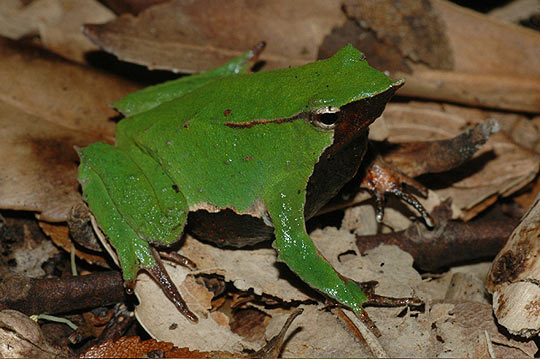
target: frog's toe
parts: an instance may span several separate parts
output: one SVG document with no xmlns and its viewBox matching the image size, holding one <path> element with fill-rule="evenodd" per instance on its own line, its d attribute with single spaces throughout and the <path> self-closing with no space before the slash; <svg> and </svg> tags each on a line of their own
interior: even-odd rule
<svg viewBox="0 0 540 359">
<path fill-rule="evenodd" d="M 167 252 L 163 251 L 160 251 L 159 254 L 161 258 L 165 259 L 180 265 L 189 269 L 189 270 L 193 270 L 197 269 L 197 265 L 190 259 L 174 251 Z"/>
<path fill-rule="evenodd" d="M 198 318 L 188 307 L 174 283 L 172 281 L 162 262 L 157 250 L 150 248 L 155 261 L 155 265 L 143 268 L 147 271 L 160 287 L 166 296 L 186 318 L 195 323 L 198 322 Z"/>
</svg>

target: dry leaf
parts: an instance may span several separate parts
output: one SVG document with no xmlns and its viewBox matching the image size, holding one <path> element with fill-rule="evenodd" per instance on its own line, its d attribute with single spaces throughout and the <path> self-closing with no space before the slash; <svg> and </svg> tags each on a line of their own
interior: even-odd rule
<svg viewBox="0 0 540 359">
<path fill-rule="evenodd" d="M 518 26 L 497 21 L 489 17 L 442 0 L 432 0 L 432 5 L 439 14 L 445 26 L 453 55 L 454 67 L 452 72 L 415 69 L 413 76 L 404 75 L 407 82 L 399 94 L 462 103 L 472 105 L 521 111 L 536 112 L 540 111 L 540 37 L 537 32 Z"/>
<path fill-rule="evenodd" d="M 45 234 L 50 237 L 52 241 L 58 246 L 63 249 L 67 252 L 71 252 L 72 248 L 74 245 L 70 238 L 69 233 L 69 229 L 66 225 L 60 224 L 55 224 L 49 223 L 42 221 L 38 221 L 39 225 Z M 103 256 L 107 255 L 105 254 L 102 255 L 94 253 L 90 253 L 86 251 L 75 249 L 75 253 L 77 257 L 82 259 L 91 264 L 97 264 L 101 266 L 108 267 L 107 259 Z"/>
<path fill-rule="evenodd" d="M 0 84 L 0 111 L 3 115 L 0 119 L 0 168 L 4 169 L 0 174 L 0 208 L 39 212 L 40 219 L 54 222 L 65 221 L 70 208 L 80 197 L 76 178 L 78 158 L 73 146 L 84 146 L 96 141 L 110 141 L 116 123 L 106 120 L 116 115 L 107 105 L 137 87 L 115 77 L 68 63 L 37 49 L 25 47 L 6 40 L 0 40 L 0 75 L 3 80 Z"/>
<path fill-rule="evenodd" d="M 197 264 L 198 270 L 191 273 L 182 267 L 166 265 L 174 283 L 179 284 L 179 288 L 188 305 L 199 317 L 199 323 L 195 326 L 186 320 L 167 299 L 153 281 L 139 274 L 136 291 L 141 303 L 136 310 L 137 319 L 154 338 L 173 342 L 177 346 L 207 351 L 218 350 L 237 352 L 240 347 L 253 348 L 256 344 L 232 333 L 226 315 L 218 311 L 208 313 L 209 301 L 207 296 L 200 304 L 194 303 L 201 300 L 199 295 L 193 295 L 194 291 L 186 288 L 185 284 L 193 274 L 219 274 L 239 289 L 249 290 L 284 301 L 314 299 L 319 297 L 287 269 L 281 272 L 275 268 L 276 257 L 274 249 L 266 248 L 250 250 L 233 250 L 221 249 L 199 242 L 188 235 L 180 253 L 187 256 Z M 360 281 L 379 280 L 377 293 L 403 297 L 413 295 L 415 286 L 421 283 L 421 278 L 412 267 L 412 256 L 394 247 L 385 247 L 374 249 L 366 256 L 351 255 L 355 248 L 354 236 L 347 231 L 338 231 L 332 228 L 312 233 L 312 237 L 323 254 L 340 272 Z M 345 350 L 340 341 L 355 343 L 354 337 L 343 328 L 335 316 L 327 312 L 325 320 L 333 323 L 333 327 L 324 326 L 327 333 L 342 332 L 345 338 L 340 338 L 330 335 L 327 339 L 328 347 L 324 348 L 321 341 L 310 340 L 309 344 L 303 345 L 304 351 L 296 352 L 302 348 L 291 349 L 294 356 L 311 356 L 334 352 L 334 355 L 367 355 L 362 345 L 358 344 Z M 321 330 L 321 321 L 309 315 L 319 310 L 310 305 L 294 326 L 302 321 L 310 324 L 309 333 Z M 279 308 L 274 310 L 257 306 L 272 317 L 266 335 L 267 339 L 275 334 L 271 329 L 276 322 L 282 323 Z M 300 333 L 295 333 L 287 342 L 286 349 Z M 395 315 L 397 309 L 393 309 L 385 315 Z M 200 286 L 197 282 L 192 281 L 191 285 Z M 388 331 L 389 337 L 396 334 Z M 216 338 L 209 342 L 208 337 Z M 309 297 L 310 292 L 316 297 Z M 314 345 L 310 350 L 305 348 Z M 201 291 L 207 291 L 202 286 Z"/>
<path fill-rule="evenodd" d="M 3 0 L 0 4 L 0 35 L 16 40 L 35 35 L 39 36 L 44 47 L 68 59 L 78 62 L 85 62 L 85 54 L 90 51 L 98 50 L 97 46 L 91 43 L 81 32 L 81 26 L 85 23 L 103 23 L 114 19 L 114 14 L 108 9 L 95 0 L 37 0 L 29 2 L 17 0 Z"/>
<path fill-rule="evenodd" d="M 539 171 L 540 163 L 540 154 L 532 152 L 511 139 L 504 130 L 512 128 L 511 124 L 516 120 L 516 115 L 511 114 L 491 112 L 487 113 L 476 109 L 470 109 L 453 105 L 444 105 L 425 103 L 411 103 L 407 104 L 388 104 L 384 115 L 389 131 L 388 141 L 394 143 L 420 141 L 427 139 L 451 138 L 472 124 L 479 123 L 488 118 L 494 118 L 501 124 L 502 132 L 493 135 L 483 147 L 474 155 L 472 159 L 458 169 L 438 175 L 432 175 L 437 181 L 439 188 L 435 191 L 441 199 L 452 198 L 453 207 L 458 211 L 455 216 L 466 219 L 472 218 L 494 200 L 497 195 L 507 196 L 515 192 L 531 181 Z M 517 137 L 515 132 L 512 136 Z M 529 137 L 534 133 L 529 133 Z"/>
<path fill-rule="evenodd" d="M 155 5 L 163 3 L 170 0 L 102 0 L 101 2 L 118 14 L 126 13 L 130 13 L 135 15 L 148 8 Z"/>
<path fill-rule="evenodd" d="M 499 20 L 507 22 L 519 24 L 520 20 L 525 20 L 533 14 L 538 13 L 538 0 L 516 0 L 497 7 L 489 11 L 488 15 Z"/>
<path fill-rule="evenodd" d="M 244 348 L 257 349 L 254 345 L 246 341 L 241 337 L 231 332 L 228 323 L 228 318 L 221 312 L 209 312 L 211 296 L 206 288 L 190 279 L 186 279 L 190 272 L 186 268 L 178 266 L 174 267 L 166 263 L 164 264 L 173 282 L 177 284 L 182 295 L 188 306 L 199 318 L 199 322 L 195 324 L 186 319 L 166 297 L 154 281 L 145 274 L 139 274 L 135 291 L 140 303 L 135 310 L 136 318 L 151 336 L 163 341 L 169 341 L 180 347 L 185 347 L 193 350 L 241 352 Z M 192 281 L 189 286 L 184 285 L 185 280 Z M 199 286 L 194 291 L 193 286 Z"/>
<path fill-rule="evenodd" d="M 165 69 L 190 73 L 214 68 L 243 53 L 261 41 L 267 41 L 267 48 L 260 59 L 268 62 L 264 69 L 292 66 L 314 61 L 323 38 L 333 27 L 341 25 L 345 20 L 338 1 L 311 0 L 291 1 L 256 1 L 238 0 L 223 2 L 208 0 L 196 1 L 177 0 L 151 7 L 135 17 L 127 13 L 113 21 L 103 25 L 86 25 L 85 32 L 95 43 L 124 60 L 144 65 L 150 68 Z"/>
<path fill-rule="evenodd" d="M 437 13 L 431 6 L 429 1 L 402 1 L 398 4 L 390 0 L 376 1 L 363 1 L 347 0 L 342 6 L 349 20 L 341 27 L 334 27 L 331 33 L 326 37 L 319 53 L 319 58 L 327 58 L 349 42 L 365 52 L 371 64 L 385 70 L 411 72 L 411 64 L 424 64 L 431 68 L 452 70 L 453 64 L 453 57 L 444 27 Z"/>
<path fill-rule="evenodd" d="M 475 338 L 487 331 L 492 342 L 500 345 L 494 346 L 494 350 L 497 357 L 503 357 L 498 351 L 502 346 L 506 347 L 515 348 L 510 357 L 533 357 L 538 348 L 532 340 L 525 342 L 511 338 L 502 334 L 498 328 L 492 314 L 491 305 L 467 301 L 457 303 L 448 303 L 434 304 L 431 311 L 433 313 L 438 312 L 439 314 L 433 318 L 435 333 L 441 342 L 442 349 L 446 356 L 451 357 L 470 357 L 474 351 L 475 342 L 470 338 Z"/>
<path fill-rule="evenodd" d="M 141 341 L 139 337 L 123 337 L 115 341 L 109 340 L 101 344 L 91 347 L 82 355 L 78 358 L 131 358 L 147 356 L 151 352 L 160 352 L 166 355 L 169 352 L 173 349 L 173 344 L 166 342 L 160 342 L 153 339 Z"/>
<path fill-rule="evenodd" d="M 57 348 L 54 348 L 47 343 L 39 326 L 27 316 L 15 310 L 4 310 L 0 312 L 0 357 L 5 358 L 39 358 L 43 357 L 52 358 L 67 358 L 68 354 Z"/>
</svg>

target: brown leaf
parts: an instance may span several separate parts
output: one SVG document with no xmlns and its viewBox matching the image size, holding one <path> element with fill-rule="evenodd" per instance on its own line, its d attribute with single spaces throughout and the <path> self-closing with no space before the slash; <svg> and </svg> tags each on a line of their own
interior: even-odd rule
<svg viewBox="0 0 540 359">
<path fill-rule="evenodd" d="M 90 51 L 99 49 L 92 43 L 81 33 L 81 26 L 85 23 L 103 23 L 113 19 L 115 14 L 95 0 L 38 0 L 27 2 L 16 0 L 3 0 L 0 4 L 0 35 L 16 40 L 21 38 L 35 35 L 39 36 L 44 47 L 68 59 L 78 62 L 85 62 L 85 54 Z"/>
<path fill-rule="evenodd" d="M 319 53 L 320 58 L 329 57 L 347 43 L 351 43 L 365 52 L 370 62 L 385 70 L 411 72 L 411 64 L 425 64 L 431 68 L 452 70 L 453 64 L 453 58 L 448 39 L 443 25 L 438 15 L 431 6 L 429 1 L 401 1 L 398 5 L 391 0 L 377 1 L 358 1 L 350 0 L 344 2 L 343 9 L 349 19 L 342 27 L 335 27 L 330 34 L 326 37 Z"/>
<path fill-rule="evenodd" d="M 109 340 L 99 345 L 90 348 L 79 358 L 130 358 L 147 356 L 151 352 L 156 352 L 167 353 L 174 347 L 172 343 L 159 341 L 152 339 L 141 341 L 139 337 L 123 337 L 115 341 Z"/>
<path fill-rule="evenodd" d="M 432 4 L 444 23 L 453 55 L 454 67 L 453 72 L 416 68 L 412 76 L 403 75 L 406 79 L 406 84 L 401 91 L 401 95 L 420 97 L 468 104 L 478 106 L 538 113 L 540 109 L 540 37 L 537 32 L 515 25 L 503 23 L 483 15 L 442 0 L 432 0 Z"/>
<path fill-rule="evenodd" d="M 0 111 L 3 115 L 0 119 L 0 168 L 4 169 L 0 174 L 0 208 L 40 212 L 40 219 L 54 222 L 65 221 L 70 208 L 80 197 L 76 178 L 78 158 L 73 146 L 84 146 L 97 141 L 110 141 L 116 123 L 107 119 L 117 115 L 108 105 L 137 87 L 125 81 L 69 63 L 38 49 L 21 46 L 10 41 L 0 39 L 0 75 L 3 80 L 0 84 Z"/>
<path fill-rule="evenodd" d="M 69 230 L 67 226 L 63 224 L 56 224 L 48 223 L 43 221 L 39 221 L 39 225 L 45 234 L 48 235 L 55 244 L 63 249 L 68 252 L 71 252 L 72 248 L 74 245 L 70 238 L 69 234 Z M 75 249 L 76 256 L 86 261 L 91 264 L 97 264 L 104 267 L 109 268 L 106 257 L 105 259 L 106 254 L 101 255 L 94 253 L 90 253 L 86 251 Z"/>
<path fill-rule="evenodd" d="M 144 65 L 150 68 L 165 69 L 181 72 L 198 72 L 216 67 L 248 50 L 261 41 L 266 41 L 268 46 L 261 58 L 267 62 L 267 69 L 303 64 L 316 59 L 318 48 L 324 37 L 332 27 L 340 25 L 345 19 L 338 1 L 311 0 L 291 1 L 238 0 L 223 2 L 208 0 L 197 1 L 177 0 L 152 7 L 143 12 L 136 17 L 126 14 L 113 21 L 103 25 L 85 25 L 85 34 L 104 49 L 116 55 L 121 59 Z"/>
</svg>

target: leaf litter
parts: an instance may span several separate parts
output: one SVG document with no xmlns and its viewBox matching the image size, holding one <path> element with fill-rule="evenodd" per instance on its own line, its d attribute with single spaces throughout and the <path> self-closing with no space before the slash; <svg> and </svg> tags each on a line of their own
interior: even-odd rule
<svg viewBox="0 0 540 359">
<path fill-rule="evenodd" d="M 380 281 L 375 293 L 400 296 L 418 295 L 427 301 L 425 312 L 391 308 L 367 308 L 369 313 L 384 334 L 379 340 L 391 356 L 459 356 L 495 353 L 499 356 L 530 356 L 537 351 L 533 342 L 509 343 L 508 339 L 497 338 L 497 332 L 483 326 L 471 328 L 469 310 L 483 313 L 481 323 L 494 325 L 489 306 L 479 307 L 477 302 L 454 303 L 456 293 L 445 299 L 452 281 L 474 284 L 477 276 L 448 274 L 438 278 L 420 275 L 412 266 L 411 256 L 393 247 L 385 246 L 374 249 L 363 256 L 357 253 L 350 230 L 360 234 L 363 228 L 377 229 L 376 223 L 366 224 L 363 218 L 368 209 L 358 206 L 346 211 L 345 218 L 362 224 L 346 225 L 340 230 L 330 228 L 314 231 L 312 235 L 321 249 L 336 267 L 356 279 Z M 230 331 L 230 315 L 213 309 L 213 294 L 195 278 L 201 274 L 223 277 L 234 289 L 273 299 L 274 305 L 256 302 L 244 304 L 263 311 L 271 316 L 267 326 L 266 339 L 278 331 L 291 307 L 302 306 L 307 310 L 294 324 L 283 354 L 287 356 L 364 356 L 369 355 L 327 308 L 313 302 L 316 293 L 298 280 L 282 265 L 275 265 L 275 252 L 269 247 L 247 251 L 230 251 L 214 248 L 187 236 L 180 253 L 191 256 L 199 266 L 198 271 L 179 274 L 175 279 L 190 306 L 206 321 L 211 338 L 223 338 L 223 347 L 229 345 L 238 350 L 257 347 L 261 342 L 251 342 Z M 43 158 L 46 169 L 52 165 L 45 160 L 71 153 L 72 144 L 94 142 L 95 135 L 78 137 L 69 131 L 83 127 L 100 138 L 110 139 L 115 123 L 103 121 L 115 114 L 104 107 L 135 86 L 85 71 L 70 70 L 71 66 L 57 65 L 58 59 L 47 59 L 52 65 L 41 63 L 35 67 L 51 74 L 61 72 L 63 76 L 44 77 L 39 72 L 28 72 L 29 65 L 36 62 L 3 50 L 9 60 L 22 67 L 1 66 L 7 70 L 5 76 L 16 75 L 15 80 L 6 81 L 0 90 L 2 105 L 10 115 L 8 129 L 19 118 L 20 133 L 40 133 L 29 130 L 31 121 L 63 119 L 68 122 L 40 125 L 41 133 L 66 133 L 57 143 L 68 143 L 52 155 Z M 521 115 L 495 113 L 449 105 L 390 104 L 385 113 L 391 138 L 398 135 L 399 122 L 392 119 L 392 111 L 403 113 L 409 112 L 410 133 L 424 133 L 425 138 L 450 137 L 472 123 L 490 116 L 500 119 L 503 132 L 492 139 L 485 150 L 496 155 L 475 173 L 477 180 L 458 175 L 447 195 L 455 199 L 454 216 L 469 219 L 491 204 L 500 195 L 507 196 L 531 181 L 538 171 L 538 124 Z M 151 283 L 138 285 L 137 293 L 141 299 L 138 314 L 150 332 L 174 336 L 173 343 L 182 334 L 191 332 L 204 338 L 189 322 L 186 331 L 178 328 L 183 317 L 173 322 L 162 319 L 174 317 L 175 309 L 156 315 L 167 304 L 159 299 L 161 291 L 152 288 Z M 286 40 L 274 41 L 285 49 L 269 51 L 268 64 L 274 66 L 311 61 L 327 28 L 345 21 L 341 13 L 325 12 L 328 19 L 323 26 L 299 41 L 306 47 L 300 47 Z M 63 185 L 41 170 L 19 178 L 18 182 L 52 198 L 57 197 L 59 188 L 68 194 L 76 193 L 76 184 Z M 252 46 L 254 42 L 224 52 L 207 38 L 197 42 L 207 45 L 195 49 L 187 59 L 188 66 L 215 67 L 211 61 L 222 62 L 217 53 L 232 56 Z M 27 200 L 22 202 L 3 204 L 3 208 L 14 208 L 41 212 L 43 219 L 51 221 L 65 220 L 65 207 L 49 209 L 44 202 Z M 28 150 L 17 137 L 6 131 L 9 146 L 0 149 L 3 153 L 22 155 L 12 161 L 32 163 Z M 39 91 L 45 98 L 23 90 L 39 88 L 39 83 L 47 83 L 51 88 L 73 90 L 71 84 L 83 85 L 81 91 L 67 96 L 49 89 Z M 66 178 L 74 177 L 76 159 L 67 155 L 65 167 L 51 167 Z M 408 218 L 390 209 L 385 216 L 386 223 L 393 226 L 401 220 L 405 227 L 410 223 Z M 45 188 L 31 181 L 37 174 L 45 175 Z M 465 67 L 470 59 L 459 55 L 459 66 Z M 175 54 L 171 67 L 177 69 L 181 67 Z M 114 93 L 97 99 L 105 90 L 112 88 Z M 50 85 L 59 79 L 70 79 L 64 84 Z M 118 30 L 129 30 L 128 19 Z M 143 60 L 152 67 L 162 66 L 150 60 Z M 154 328 L 152 319 L 165 321 Z M 144 304 L 158 303 L 145 311 Z M 11 191 L 19 191 L 20 187 L 11 187 Z M 24 84 L 9 88 L 11 83 Z M 467 53 L 454 48 L 454 53 Z M 119 37 L 117 44 L 127 39 Z M 193 60 L 198 56 L 203 56 L 203 60 Z M 516 66 L 526 73 L 526 67 Z M 190 71 L 197 71 L 198 67 L 190 67 Z M 48 136 L 44 142 L 54 142 Z M 517 351 L 502 351 L 520 347 Z M 69 103 L 58 102 L 69 98 Z M 95 83 L 86 79 L 97 78 Z M 67 204 L 74 199 L 68 196 Z M 306 16 L 306 22 L 314 19 Z M 481 299 L 476 292 L 474 298 Z"/>
</svg>

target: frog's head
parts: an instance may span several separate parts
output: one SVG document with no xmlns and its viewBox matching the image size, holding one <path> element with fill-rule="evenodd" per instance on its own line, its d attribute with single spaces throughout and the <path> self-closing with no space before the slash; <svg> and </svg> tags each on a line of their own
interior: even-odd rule
<svg viewBox="0 0 540 359">
<path fill-rule="evenodd" d="M 300 97 L 298 104 L 303 100 L 303 110 L 308 116 L 312 124 L 324 130 L 334 131 L 334 141 L 332 151 L 337 151 L 341 147 L 366 132 L 367 127 L 382 113 L 386 104 L 393 95 L 403 84 L 403 80 L 393 81 L 383 73 L 369 66 L 362 52 L 349 44 L 330 58 L 306 65 L 294 72 L 295 82 L 298 89 L 296 93 L 304 93 L 306 97 Z M 310 90 L 304 92 L 300 88 Z"/>
<path fill-rule="evenodd" d="M 401 81 L 392 85 L 385 91 L 370 97 L 363 98 L 344 105 L 340 108 L 331 106 L 322 107 L 309 112 L 308 116 L 311 124 L 323 130 L 334 131 L 334 140 L 330 148 L 327 149 L 326 154 L 330 155 L 340 151 L 349 145 L 350 142 L 366 136 L 369 125 L 375 121 L 382 113 L 387 103 L 398 88 L 402 86 L 403 82 Z"/>
<path fill-rule="evenodd" d="M 311 95 L 304 110 L 312 125 L 322 130 L 333 131 L 334 135 L 332 145 L 325 149 L 316 165 L 307 187 L 307 199 L 305 213 L 308 219 L 324 204 L 338 192 L 356 173 L 360 166 L 366 149 L 368 126 L 382 114 L 386 104 L 397 90 L 403 85 L 403 80 L 393 81 L 382 73 L 370 67 L 360 51 L 348 46 L 343 49 L 331 58 L 327 60 L 330 66 L 320 66 L 312 65 L 315 71 L 311 71 L 311 76 L 319 77 L 324 82 L 313 82 L 317 88 Z"/>
</svg>

